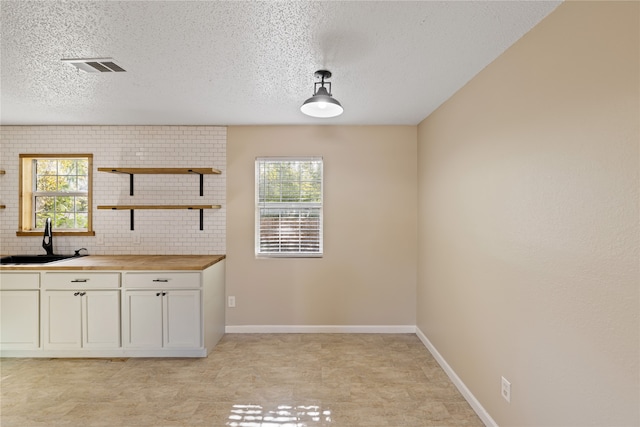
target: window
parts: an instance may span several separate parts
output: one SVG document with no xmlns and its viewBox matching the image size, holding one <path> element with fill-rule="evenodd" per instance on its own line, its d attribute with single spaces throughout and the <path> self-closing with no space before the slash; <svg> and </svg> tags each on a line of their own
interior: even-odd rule
<svg viewBox="0 0 640 427">
<path fill-rule="evenodd" d="M 323 211 L 323 162 L 321 157 L 309 157 L 305 158 L 256 158 L 256 255 L 270 257 L 320 257 L 323 252 Z"/>
<path fill-rule="evenodd" d="M 20 186 L 19 209 L 20 214 L 18 235 L 31 235 L 42 232 L 46 218 L 51 218 L 54 233 L 60 235 L 93 235 L 92 226 L 92 178 L 92 154 L 20 154 Z"/>
</svg>

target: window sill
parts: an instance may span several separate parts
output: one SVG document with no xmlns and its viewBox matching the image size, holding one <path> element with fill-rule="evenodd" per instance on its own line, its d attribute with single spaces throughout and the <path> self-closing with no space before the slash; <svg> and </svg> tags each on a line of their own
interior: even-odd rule
<svg viewBox="0 0 640 427">
<path fill-rule="evenodd" d="M 256 259 L 261 259 L 278 258 L 282 259 L 287 258 L 322 258 L 324 254 L 320 253 L 265 253 L 256 254 Z"/>
<path fill-rule="evenodd" d="M 95 231 L 53 231 L 53 236 L 95 236 Z M 43 237 L 43 230 L 35 230 L 33 231 L 17 231 L 15 236 L 22 237 Z"/>
</svg>

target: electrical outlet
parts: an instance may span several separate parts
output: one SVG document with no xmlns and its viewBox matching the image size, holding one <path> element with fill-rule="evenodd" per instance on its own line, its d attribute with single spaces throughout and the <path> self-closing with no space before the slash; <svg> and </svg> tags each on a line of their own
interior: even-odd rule
<svg viewBox="0 0 640 427">
<path fill-rule="evenodd" d="M 236 303 L 235 296 L 229 296 L 228 299 L 228 307 L 230 308 L 234 308 L 236 307 Z"/>
<path fill-rule="evenodd" d="M 511 391 L 511 384 L 508 380 L 503 377 L 501 377 L 501 394 L 504 399 L 508 402 L 510 403 Z"/>
</svg>

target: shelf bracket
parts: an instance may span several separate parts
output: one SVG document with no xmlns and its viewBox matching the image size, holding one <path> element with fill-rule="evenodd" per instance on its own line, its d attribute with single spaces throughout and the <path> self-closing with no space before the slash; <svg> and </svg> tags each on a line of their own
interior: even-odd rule
<svg viewBox="0 0 640 427">
<path fill-rule="evenodd" d="M 194 173 L 199 175 L 199 183 L 200 195 L 202 198 L 203 194 L 204 179 L 203 176 L 204 176 L 202 173 L 196 172 L 191 169 L 189 169 L 188 172 L 190 173 Z"/>
<path fill-rule="evenodd" d="M 130 209 L 130 230 L 134 231 L 134 209 Z M 111 210 L 117 210 L 117 207 L 112 207 Z"/>
<path fill-rule="evenodd" d="M 132 173 L 119 171 L 118 169 L 111 169 L 111 172 L 116 173 L 120 173 L 127 174 L 129 175 L 130 195 L 131 196 L 135 195 L 134 194 L 134 174 Z"/>
<path fill-rule="evenodd" d="M 201 230 L 205 229 L 203 227 L 203 208 L 199 209 L 199 217 L 200 221 L 199 225 L 199 229 Z M 195 208 L 189 207 L 188 208 L 189 210 L 193 210 Z"/>
</svg>

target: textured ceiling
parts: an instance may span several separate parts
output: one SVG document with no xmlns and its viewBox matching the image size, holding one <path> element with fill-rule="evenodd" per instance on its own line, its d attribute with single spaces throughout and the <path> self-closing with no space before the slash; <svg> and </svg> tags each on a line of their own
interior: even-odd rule
<svg viewBox="0 0 640 427">
<path fill-rule="evenodd" d="M 327 1 L 237 2 L 197 1 L 78 1 L 0 1 L 0 72 L 0 124 L 182 124 L 186 125 L 281 124 L 417 124 L 553 10 L 560 3 L 540 1 L 348 2 Z M 330 69 L 333 95 L 346 108 L 342 116 L 331 119 L 315 119 L 304 116 L 298 109 L 304 100 L 312 95 L 315 70 Z M 86 74 L 59 60 L 63 58 L 98 58 L 113 57 L 127 73 Z"/>
</svg>

